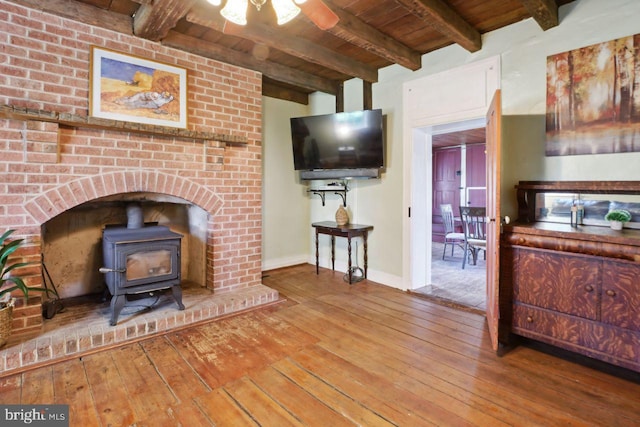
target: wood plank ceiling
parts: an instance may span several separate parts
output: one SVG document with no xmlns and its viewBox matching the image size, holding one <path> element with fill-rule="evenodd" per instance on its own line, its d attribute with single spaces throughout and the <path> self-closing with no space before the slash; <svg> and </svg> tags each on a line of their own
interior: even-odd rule
<svg viewBox="0 0 640 427">
<path fill-rule="evenodd" d="M 532 17 L 544 31 L 558 25 L 558 7 L 574 0 L 308 0 L 302 7 L 303 13 L 282 26 L 277 26 L 271 3 L 267 2 L 259 11 L 250 3 L 248 9 L 248 23 L 245 27 L 227 23 L 220 15 L 220 9 L 204 0 L 9 0 L 16 3 L 101 27 L 159 42 L 164 45 L 261 72 L 263 76 L 263 95 L 306 104 L 310 93 L 317 91 L 339 95 L 344 81 L 358 77 L 367 85 L 377 82 L 379 69 L 395 63 L 412 70 L 420 69 L 423 54 L 454 44 L 473 53 L 482 49 L 482 34 Z M 338 18 L 338 23 L 322 31 L 314 22 L 326 5 Z"/>
</svg>

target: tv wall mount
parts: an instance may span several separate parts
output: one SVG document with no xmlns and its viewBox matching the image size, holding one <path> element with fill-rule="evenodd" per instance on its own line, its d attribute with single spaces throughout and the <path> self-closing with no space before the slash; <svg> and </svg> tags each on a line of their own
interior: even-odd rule
<svg viewBox="0 0 640 427">
<path fill-rule="evenodd" d="M 340 196 L 341 196 L 343 203 L 344 208 L 347 206 L 346 199 L 346 195 L 349 189 L 346 182 L 333 182 L 326 185 L 315 188 L 308 189 L 307 191 L 315 195 L 320 196 L 322 202 L 322 206 L 325 206 L 325 197 L 327 192 L 331 192 Z"/>
</svg>

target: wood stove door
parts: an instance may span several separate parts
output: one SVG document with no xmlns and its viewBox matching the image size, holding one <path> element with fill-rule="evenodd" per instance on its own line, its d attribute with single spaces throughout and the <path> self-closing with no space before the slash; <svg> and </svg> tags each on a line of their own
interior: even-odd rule
<svg viewBox="0 0 640 427">
<path fill-rule="evenodd" d="M 172 263 L 171 261 L 172 255 L 171 251 L 164 249 L 154 250 L 137 252 L 127 255 L 126 260 L 126 281 L 129 282 L 136 280 L 151 278 L 160 276 L 171 275 L 172 271 Z"/>
<path fill-rule="evenodd" d="M 143 243 L 129 244 L 116 254 L 117 262 L 117 269 L 125 272 L 121 273 L 119 287 L 129 289 L 133 287 L 140 286 L 146 288 L 154 283 L 158 283 L 161 288 L 163 282 L 170 286 L 176 283 L 172 282 L 180 279 L 180 239 L 156 242 L 152 246 L 147 242 Z"/>
</svg>

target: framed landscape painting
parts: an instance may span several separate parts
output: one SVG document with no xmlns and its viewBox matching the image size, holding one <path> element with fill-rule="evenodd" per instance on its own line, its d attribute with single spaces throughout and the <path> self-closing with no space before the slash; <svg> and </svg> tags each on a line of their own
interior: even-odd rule
<svg viewBox="0 0 640 427">
<path fill-rule="evenodd" d="M 90 68 L 90 97 L 89 114 L 93 117 L 180 128 L 187 128 L 187 73 L 186 69 L 92 46 Z"/>
<path fill-rule="evenodd" d="M 550 156 L 631 152 L 640 152 L 640 35 L 634 35 L 550 56 L 547 59 L 546 140 L 546 154 Z"/>
</svg>

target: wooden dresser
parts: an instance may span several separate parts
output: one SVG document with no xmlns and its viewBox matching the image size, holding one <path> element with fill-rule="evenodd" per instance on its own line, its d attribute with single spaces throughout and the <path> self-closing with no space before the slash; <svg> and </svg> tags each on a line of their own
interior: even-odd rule
<svg viewBox="0 0 640 427">
<path fill-rule="evenodd" d="M 569 222 L 547 222 L 539 219 L 540 205 L 540 195 L 559 198 L 571 193 L 599 198 L 593 205 L 606 205 L 606 199 L 619 197 L 627 200 L 640 194 L 640 182 L 528 182 L 517 185 L 519 213 L 518 221 L 510 225 L 504 226 L 501 245 L 501 322 L 509 324 L 512 333 L 537 340 L 640 372 L 640 229 L 612 230 L 604 225 L 582 225 L 573 228 Z"/>
</svg>

